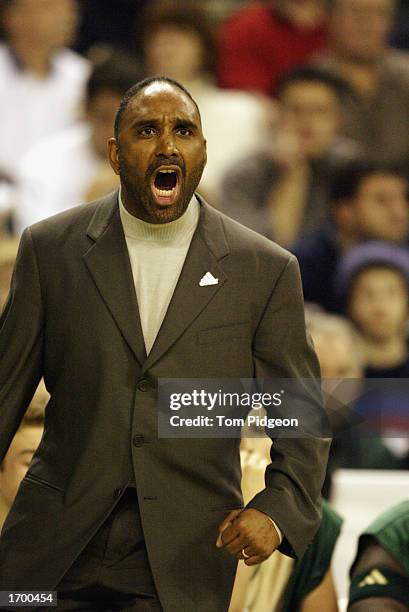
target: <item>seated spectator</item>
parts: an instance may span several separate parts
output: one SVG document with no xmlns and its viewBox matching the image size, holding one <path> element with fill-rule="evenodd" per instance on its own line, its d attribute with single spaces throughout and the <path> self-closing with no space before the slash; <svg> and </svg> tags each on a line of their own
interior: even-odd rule
<svg viewBox="0 0 409 612">
<path fill-rule="evenodd" d="M 0 467 L 0 531 L 13 502 L 21 481 L 25 475 L 32 459 L 33 455 L 39 444 L 43 433 L 44 421 L 44 414 L 45 406 L 49 398 L 49 395 L 45 388 L 44 384 L 41 382 L 24 417 L 17 432 L 14 437 L 7 453 Z"/>
<path fill-rule="evenodd" d="M 368 526 L 359 538 L 358 550 L 350 571 L 351 583 L 349 597 L 348 612 L 408 612 L 409 608 L 409 500 L 406 500 L 384 512 L 373 522 Z"/>
<path fill-rule="evenodd" d="M 83 99 L 86 80 L 89 72 L 89 62 L 66 47 L 73 43 L 77 25 L 78 10 L 75 0 L 0 0 L 0 20 L 4 41 L 0 46 L 0 130 L 2 137 L 0 149 L 0 174 L 13 182 L 17 163 L 23 154 L 41 139 L 71 124 L 77 118 Z"/>
<path fill-rule="evenodd" d="M 224 87 L 247 90 L 273 96 L 279 79 L 283 74 L 306 61 L 315 53 L 322 49 L 326 42 L 326 15 L 325 4 L 320 0 L 307 0 L 301 3 L 294 0 L 262 0 L 249 3 L 232 15 L 221 28 L 219 39 L 218 75 L 220 85 Z"/>
<path fill-rule="evenodd" d="M 361 333 L 365 355 L 366 377 L 387 378 L 409 378 L 409 352 L 407 334 L 407 325 L 409 314 L 409 251 L 405 248 L 378 242 L 368 242 L 351 249 L 341 261 L 336 280 L 337 289 L 340 293 L 348 314 Z"/>
<path fill-rule="evenodd" d="M 343 134 L 360 142 L 365 154 L 374 160 L 385 163 L 400 163 L 409 157 L 409 54 L 394 50 L 389 46 L 389 42 L 397 4 L 396 0 L 331 0 L 329 24 L 330 34 L 330 51 L 318 61 L 318 65 L 330 69 L 349 83 L 353 93 L 345 102 L 345 120 Z"/>
<path fill-rule="evenodd" d="M 248 566 L 239 561 L 229 612 L 272 612 L 278 610 L 282 612 L 315 612 L 319 610 L 338 612 L 336 592 L 330 567 L 332 555 L 341 529 L 342 520 L 328 504 L 324 501 L 322 521 L 318 532 L 304 556 L 298 562 L 276 550 L 269 559 L 256 566 Z M 242 488 L 245 503 L 263 487 L 265 467 L 269 462 L 269 454 L 270 440 L 265 438 L 247 438 L 242 441 L 241 459 L 242 467 Z"/>
<path fill-rule="evenodd" d="M 323 491 L 326 497 L 330 496 L 332 475 L 336 469 L 342 468 L 359 469 L 399 469 L 405 467 L 385 445 L 379 436 L 359 422 L 359 430 L 356 426 L 354 415 L 354 408 L 363 386 L 362 380 L 365 366 L 361 337 L 350 322 L 342 317 L 328 314 L 318 310 L 307 309 L 307 328 L 313 340 L 321 368 L 321 377 L 324 382 L 323 388 L 328 394 L 326 404 L 333 429 L 333 440 L 330 451 L 327 473 Z"/>
<path fill-rule="evenodd" d="M 207 140 L 208 160 L 198 191 L 216 205 L 220 182 L 226 168 L 242 155 L 243 151 L 252 151 L 259 147 L 269 136 L 270 121 L 269 106 L 248 93 L 220 90 L 214 83 L 214 42 L 212 33 L 204 11 L 198 4 L 187 1 L 159 0 L 151 3 L 146 13 L 144 44 L 145 71 L 147 75 L 160 74 L 173 78 L 185 85 L 198 103 L 201 113 L 204 134 Z"/>
<path fill-rule="evenodd" d="M 345 93 L 343 82 L 324 71 L 312 68 L 299 68 L 285 76 L 281 81 L 278 90 L 280 119 L 268 149 L 264 148 L 232 165 L 226 174 L 222 183 L 221 200 L 224 212 L 245 225 L 285 246 L 291 246 L 300 234 L 320 228 L 329 217 L 329 190 L 334 172 L 357 154 L 357 148 L 351 141 L 338 137 L 342 119 L 342 103 Z"/>
<path fill-rule="evenodd" d="M 109 166 L 107 158 L 107 141 L 112 136 L 115 116 L 123 95 L 140 77 L 139 65 L 125 55 L 114 53 L 110 58 L 95 67 L 87 84 L 85 120 L 61 131 L 37 144 L 22 159 L 17 173 L 18 185 L 14 215 L 16 233 L 20 234 L 25 227 L 35 222 L 86 201 L 86 196 L 96 180 Z M 108 192 L 117 187 L 117 179 L 109 167 L 110 185 L 105 181 L 104 186 Z M 104 195 L 98 192 L 93 189 L 93 195 Z"/>
<path fill-rule="evenodd" d="M 407 326 L 409 315 L 409 250 L 385 243 L 369 242 L 357 246 L 350 250 L 341 261 L 335 283 L 347 313 L 362 335 L 366 367 L 365 378 L 378 379 L 380 383 L 366 384 L 366 394 L 361 401 L 361 409 L 374 424 L 378 424 L 390 447 L 399 456 L 406 456 L 409 450 L 409 440 L 400 436 L 409 436 L 408 388 L 394 383 L 389 379 L 409 379 L 409 352 Z"/>
<path fill-rule="evenodd" d="M 0 237 L 0 314 L 6 301 L 9 291 L 11 279 L 18 248 L 18 241 L 12 238 Z"/>
<path fill-rule="evenodd" d="M 408 180 L 400 170 L 381 164 L 374 164 L 356 161 L 347 165 L 334 180 L 331 189 L 331 209 L 332 223 L 323 229 L 303 236 L 293 249 L 300 263 L 305 299 L 310 302 L 319 303 L 326 311 L 341 312 L 342 308 L 334 291 L 334 278 L 341 257 L 349 248 L 366 240 L 382 240 L 407 245 L 409 230 Z"/>
</svg>

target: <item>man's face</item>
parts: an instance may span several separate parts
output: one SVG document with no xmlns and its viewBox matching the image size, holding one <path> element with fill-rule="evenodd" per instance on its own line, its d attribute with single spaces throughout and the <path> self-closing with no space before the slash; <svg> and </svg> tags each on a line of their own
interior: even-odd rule
<svg viewBox="0 0 409 612">
<path fill-rule="evenodd" d="M 346 334 L 332 334 L 316 332 L 313 336 L 314 345 L 320 364 L 322 379 L 339 379 L 360 378 L 362 375 L 362 369 L 354 346 L 352 340 L 347 337 Z"/>
<path fill-rule="evenodd" d="M 185 211 L 202 175 L 206 160 L 206 142 L 203 137 L 199 113 L 193 103 L 185 93 L 177 87 L 167 83 L 153 82 L 136 95 L 130 102 L 123 115 L 120 129 L 119 142 L 110 139 L 110 162 L 115 172 L 120 175 L 125 198 L 125 205 L 132 214 L 150 223 L 166 223 L 179 218 Z"/>
<path fill-rule="evenodd" d="M 355 233 L 362 238 L 386 240 L 400 243 L 407 240 L 409 229 L 409 205 L 407 197 L 408 185 L 405 179 L 396 175 L 377 173 L 364 178 L 353 201 L 351 210 L 355 227 Z"/>
<path fill-rule="evenodd" d="M 26 473 L 34 453 L 40 442 L 44 427 L 35 425 L 21 427 L 16 434 L 12 442 L 0 468 L 0 497 L 6 506 L 10 507 L 14 500 L 20 483 Z"/>
<path fill-rule="evenodd" d="M 364 334 L 375 340 L 386 340 L 403 333 L 403 328 L 408 315 L 408 289 L 407 284 L 399 272 L 385 268 L 372 268 L 360 273 L 353 285 L 348 310 L 351 317 Z"/>
<path fill-rule="evenodd" d="M 144 45 L 144 49 L 145 61 L 148 67 L 148 72 L 152 74 L 161 74 L 179 81 L 185 83 L 199 77 L 203 64 L 203 56 L 204 52 L 202 40 L 197 32 L 171 24 L 164 24 L 147 36 Z"/>
<path fill-rule="evenodd" d="M 108 140 L 113 136 L 113 127 L 117 110 L 121 100 L 121 96 L 117 93 L 109 90 L 105 90 L 97 93 L 89 102 L 87 108 L 87 119 L 91 127 L 92 141 L 95 152 L 99 157 L 106 159 L 107 145 Z"/>
<path fill-rule="evenodd" d="M 54 48 L 68 45 L 73 42 L 78 21 L 78 7 L 75 0 L 15 0 L 5 14 L 5 28 L 12 38 L 14 34 L 19 37 L 25 36 L 31 41 L 38 41 L 43 46 Z"/>
<path fill-rule="evenodd" d="M 303 153 L 309 157 L 318 157 L 325 153 L 332 144 L 338 133 L 341 119 L 340 106 L 336 94 L 331 87 L 323 83 L 308 81 L 301 81 L 289 85 L 285 88 L 280 96 L 280 102 L 283 124 L 294 131 L 299 140 Z"/>
<path fill-rule="evenodd" d="M 377 60 L 382 54 L 387 46 L 390 33 L 392 28 L 395 9 L 395 0 L 335 0 L 330 21 L 330 29 L 335 49 L 345 57 L 356 61 L 369 62 Z"/>
</svg>

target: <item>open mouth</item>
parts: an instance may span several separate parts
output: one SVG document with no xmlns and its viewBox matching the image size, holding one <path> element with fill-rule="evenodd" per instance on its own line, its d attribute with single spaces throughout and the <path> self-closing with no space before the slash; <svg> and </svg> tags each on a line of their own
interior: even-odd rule
<svg viewBox="0 0 409 612">
<path fill-rule="evenodd" d="M 174 203 L 179 192 L 180 178 L 180 168 L 176 166 L 174 167 L 163 167 L 158 168 L 153 177 L 152 184 L 152 193 L 157 204 L 162 205 L 169 205 Z"/>
</svg>

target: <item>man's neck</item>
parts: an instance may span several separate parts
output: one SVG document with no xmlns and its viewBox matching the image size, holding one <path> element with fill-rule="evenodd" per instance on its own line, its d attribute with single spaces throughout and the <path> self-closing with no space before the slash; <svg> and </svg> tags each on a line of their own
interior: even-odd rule
<svg viewBox="0 0 409 612">
<path fill-rule="evenodd" d="M 50 72 L 53 52 L 49 47 L 38 47 L 38 45 L 31 45 L 29 40 L 15 40 L 10 43 L 10 49 L 24 70 L 34 75 L 38 78 L 46 78 Z"/>
<path fill-rule="evenodd" d="M 381 58 L 375 59 L 371 61 L 361 61 L 361 60 L 339 55 L 337 59 L 338 68 L 341 75 L 358 96 L 365 99 L 372 98 L 377 92 L 381 74 Z"/>
<path fill-rule="evenodd" d="M 391 338 L 381 339 L 364 338 L 364 348 L 366 355 L 366 360 L 369 367 L 380 369 L 392 368 L 404 362 L 408 356 L 408 350 L 404 334 L 400 334 Z"/>
</svg>

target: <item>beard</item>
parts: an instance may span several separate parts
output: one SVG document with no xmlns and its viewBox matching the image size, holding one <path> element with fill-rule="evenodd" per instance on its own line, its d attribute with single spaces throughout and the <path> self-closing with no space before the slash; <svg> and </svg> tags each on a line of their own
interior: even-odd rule
<svg viewBox="0 0 409 612">
<path fill-rule="evenodd" d="M 126 194 L 126 201 L 131 208 L 130 212 L 145 221 L 152 223 L 167 223 L 176 220 L 185 212 L 194 193 L 201 179 L 205 165 L 204 159 L 187 174 L 185 164 L 177 157 L 159 158 L 149 166 L 144 176 L 140 177 L 136 176 L 134 167 L 127 162 L 119 151 L 118 159 L 121 184 Z M 181 170 L 181 177 L 180 192 L 176 202 L 169 206 L 161 206 L 156 202 L 151 189 L 151 180 L 153 172 L 162 165 L 178 165 Z"/>
</svg>

